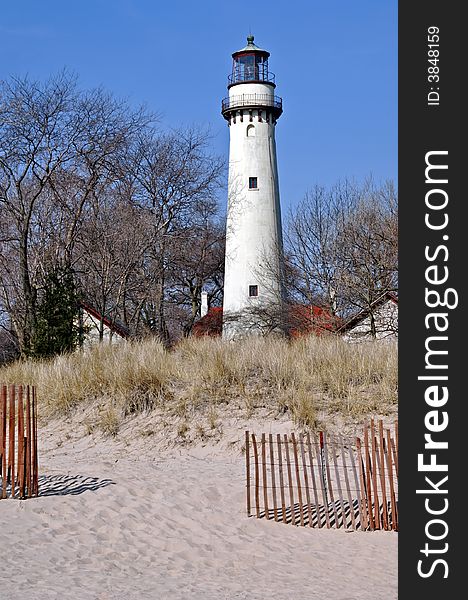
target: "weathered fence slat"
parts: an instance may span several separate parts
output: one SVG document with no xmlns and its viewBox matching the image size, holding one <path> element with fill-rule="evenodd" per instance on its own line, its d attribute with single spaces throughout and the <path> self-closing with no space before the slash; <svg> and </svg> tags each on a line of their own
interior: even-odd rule
<svg viewBox="0 0 468 600">
<path fill-rule="evenodd" d="M 23 386 L 19 384 L 18 389 L 17 416 L 17 480 L 19 491 L 19 497 L 23 498 L 24 480 L 24 421 L 23 398 Z"/>
<path fill-rule="evenodd" d="M 383 525 L 385 530 L 389 529 L 388 507 L 387 504 L 386 481 L 385 466 L 385 449 L 383 431 L 383 421 L 379 419 L 379 451 L 380 463 L 379 467 L 380 471 L 381 488 L 383 508 L 382 519 L 383 517 Z"/>
<path fill-rule="evenodd" d="M 336 449 L 335 442 L 333 436 L 330 436 L 331 450 L 333 461 L 335 473 L 338 492 L 338 497 L 340 502 L 342 517 L 342 523 L 343 527 L 348 528 L 346 517 L 346 513 L 344 504 L 341 484 L 336 454 Z M 339 526 L 337 523 L 337 527 Z"/>
<path fill-rule="evenodd" d="M 26 401 L 26 432 L 28 443 L 27 441 L 26 454 L 26 481 L 27 491 L 28 497 L 31 497 L 32 493 L 31 453 L 31 406 L 30 391 L 30 387 L 28 384 L 27 388 Z"/>
<path fill-rule="evenodd" d="M 267 468 L 266 459 L 266 437 L 264 432 L 261 438 L 261 446 L 262 468 L 262 483 L 263 489 L 264 511 L 266 519 L 269 519 L 268 494 Z"/>
<path fill-rule="evenodd" d="M 336 506 L 333 490 L 332 481 L 330 470 L 330 463 L 329 458 L 327 436 L 325 432 L 323 434 L 323 446 L 327 477 L 328 487 L 330 495 L 330 499 L 332 506 L 335 523 L 336 528 L 339 528 L 339 523 L 338 512 Z"/>
<path fill-rule="evenodd" d="M 375 523 L 373 507 L 372 492 L 372 481 L 371 464 L 369 448 L 368 431 L 368 426 L 366 423 L 364 430 L 364 441 L 365 463 L 366 485 L 367 503 L 367 507 L 371 531 L 375 529 Z"/>
<path fill-rule="evenodd" d="M 35 495 L 37 496 L 39 492 L 38 483 L 38 462 L 37 439 L 38 441 L 37 434 L 37 403 L 36 388 L 34 388 L 35 405 L 34 408 L 34 433 L 35 455 Z"/>
<path fill-rule="evenodd" d="M 307 433 L 307 440 L 308 452 L 312 482 L 316 510 L 317 522 L 319 528 L 323 527 L 322 526 L 322 521 L 320 507 L 318 497 L 318 492 L 313 465 L 313 460 L 312 445 L 310 435 L 310 433 Z"/>
<path fill-rule="evenodd" d="M 2 480 L 2 499 L 6 499 L 7 481 L 7 458 L 6 435 L 7 427 L 6 429 L 7 419 L 7 389 L 6 385 L 3 385 L 1 395 L 2 415 L 2 419 L 0 424 L 1 430 L 1 442 L 0 451 L 2 454 L 1 458 Z"/>
<path fill-rule="evenodd" d="M 394 461 L 395 469 L 397 477 L 398 477 L 398 463 L 399 465 L 398 456 L 398 421 L 395 421 L 394 426 L 394 439 L 392 438 L 391 444 L 394 457 Z"/>
<path fill-rule="evenodd" d="M 270 432 L 269 437 L 270 462 L 271 476 L 272 493 L 273 501 L 273 506 L 274 520 L 278 521 L 277 499 L 276 488 L 275 466 L 274 457 L 273 435 Z"/>
<path fill-rule="evenodd" d="M 354 454 L 350 443 L 349 448 L 349 452 L 351 464 L 352 467 L 355 486 L 358 499 L 358 509 L 359 513 L 360 523 L 361 530 L 366 530 L 368 525 L 367 520 L 365 509 L 365 501 L 362 495 L 361 479 L 358 475 L 355 462 Z"/>
<path fill-rule="evenodd" d="M 391 434 L 389 429 L 387 429 L 387 464 L 389 479 L 390 493 L 391 497 L 392 517 L 392 529 L 398 532 L 398 518 L 396 501 L 395 494 L 393 474 L 392 455 L 391 438 Z"/>
<path fill-rule="evenodd" d="M 256 515 L 258 519 L 260 516 L 260 511 L 259 488 L 259 473 L 258 456 L 258 452 L 255 434 L 252 433 L 252 442 L 254 454 L 254 466 L 255 470 L 254 474 L 255 480 L 255 499 Z"/>
<path fill-rule="evenodd" d="M 304 527 L 304 514 L 303 507 L 302 492 L 300 476 L 299 463 L 298 458 L 297 443 L 296 438 L 294 432 L 291 435 L 292 442 L 295 467 L 296 480 L 298 496 L 299 507 L 300 519 L 300 525 Z"/>
<path fill-rule="evenodd" d="M 373 520 L 369 511 L 369 500 L 367 490 L 366 481 L 364 459 L 363 461 L 361 441 L 359 437 L 356 439 L 356 443 L 358 455 L 357 459 L 359 471 L 360 479 L 361 497 L 363 501 L 362 503 L 364 515 L 365 524 L 365 528 L 373 529 Z"/>
<path fill-rule="evenodd" d="M 4 406 L 3 398 L 6 391 L 3 385 L 1 389 L 0 404 L 0 478 L 3 473 L 3 436 L 4 436 L 3 432 Z"/>
<path fill-rule="evenodd" d="M 249 431 L 245 431 L 245 447 L 246 469 L 246 502 L 247 514 L 250 518 L 251 514 L 251 501 L 250 478 L 250 454 L 249 435 Z"/>
<path fill-rule="evenodd" d="M 278 461 L 279 481 L 280 485 L 281 505 L 283 523 L 287 523 L 286 507 L 284 486 L 284 482 L 282 460 L 282 445 L 281 438 L 280 434 L 277 434 Z"/>
<path fill-rule="evenodd" d="M 339 438 L 344 474 L 345 483 L 346 487 L 348 501 L 350 512 L 350 516 L 352 529 L 356 530 L 356 526 L 354 510 L 354 505 L 351 492 L 347 467 L 346 458 L 343 440 L 342 436 L 340 434 Z M 345 526 L 348 527 L 347 521 Z M 356 492 L 358 486 L 356 484 Z"/>
<path fill-rule="evenodd" d="M 380 454 L 377 437 L 375 440 L 376 467 L 376 476 L 377 474 L 377 470 L 380 469 Z M 380 502 L 377 506 L 376 511 L 377 509 L 379 513 L 380 523 L 380 527 L 378 528 L 385 529 L 384 525 L 383 514 L 383 505 L 382 508 L 382 512 L 381 509 L 381 505 Z M 381 486 L 381 479 L 380 474 L 377 480 L 377 487 L 380 483 Z"/>
<path fill-rule="evenodd" d="M 14 498 L 15 494 L 15 416 L 16 412 L 15 407 L 15 387 L 10 384 L 9 393 L 9 457 L 8 455 L 9 463 L 9 468 L 8 477 L 11 488 L 11 497 Z"/>
<path fill-rule="evenodd" d="M 307 465 L 306 461 L 304 445 L 303 434 L 301 433 L 299 437 L 299 440 L 301 456 L 302 461 L 304 482 L 306 495 L 307 509 L 308 516 L 309 526 L 312 527 L 312 519 L 311 502 L 310 495 L 309 482 L 307 470 Z"/>
<path fill-rule="evenodd" d="M 381 529 L 380 516 L 380 502 L 378 492 L 377 467 L 378 460 L 377 459 L 376 445 L 375 430 L 374 419 L 371 419 L 370 426 L 370 435 L 371 451 L 370 455 L 371 465 L 371 479 L 373 491 L 374 524 L 376 529 Z"/>
<path fill-rule="evenodd" d="M 37 402 L 36 389 L 34 386 L 32 389 L 32 435 L 31 439 L 32 445 L 31 449 L 32 455 L 32 494 L 38 496 L 38 463 L 37 440 Z"/>
<path fill-rule="evenodd" d="M 291 467 L 289 451 L 288 435 L 284 433 L 284 438 L 285 452 L 287 468 L 288 481 L 290 502 L 291 517 L 291 521 L 294 526 L 296 524 L 295 509 L 294 497 L 292 479 Z"/>
<path fill-rule="evenodd" d="M 322 461 L 322 455 L 320 451 L 318 442 L 316 437 L 314 434 L 314 442 L 319 472 L 318 476 L 320 480 L 321 487 L 324 511 L 327 528 L 331 527 L 329 515 L 328 496 L 327 496 L 325 476 L 325 468 Z"/>
</svg>

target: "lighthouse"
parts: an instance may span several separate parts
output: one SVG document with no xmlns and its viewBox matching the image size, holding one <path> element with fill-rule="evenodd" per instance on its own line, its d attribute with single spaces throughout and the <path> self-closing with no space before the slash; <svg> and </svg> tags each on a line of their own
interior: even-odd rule
<svg viewBox="0 0 468 600">
<path fill-rule="evenodd" d="M 223 312 L 223 338 L 230 339 L 241 336 L 281 330 L 281 318 L 284 294 L 282 277 L 283 247 L 275 133 L 276 123 L 282 112 L 282 99 L 275 95 L 275 76 L 269 69 L 269 53 L 254 44 L 254 36 L 248 35 L 246 47 L 232 54 L 232 71 L 228 78 L 228 96 L 222 102 L 222 114 L 228 123 L 230 135 L 227 220 Z"/>
</svg>

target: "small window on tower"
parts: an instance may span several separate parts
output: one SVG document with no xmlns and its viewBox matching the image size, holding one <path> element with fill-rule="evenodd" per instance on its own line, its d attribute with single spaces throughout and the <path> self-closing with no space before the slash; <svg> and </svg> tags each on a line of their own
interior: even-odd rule
<svg viewBox="0 0 468 600">
<path fill-rule="evenodd" d="M 255 137 L 255 126 L 253 125 L 249 125 L 247 128 L 247 136 L 250 137 Z"/>
<path fill-rule="evenodd" d="M 258 295 L 258 285 L 250 285 L 249 288 L 249 296 L 252 297 L 257 297 Z"/>
<path fill-rule="evenodd" d="M 249 189 L 257 189 L 258 187 L 257 177 L 249 177 Z"/>
</svg>

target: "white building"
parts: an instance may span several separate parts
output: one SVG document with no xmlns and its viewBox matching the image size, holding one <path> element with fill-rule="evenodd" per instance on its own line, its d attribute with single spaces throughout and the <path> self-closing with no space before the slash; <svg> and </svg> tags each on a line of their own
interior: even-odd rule
<svg viewBox="0 0 468 600">
<path fill-rule="evenodd" d="M 92 306 L 85 302 L 80 302 L 79 313 L 79 317 L 80 347 L 88 347 L 100 343 L 118 343 L 127 338 L 129 334 L 128 330 L 122 325 L 101 314 Z"/>
<path fill-rule="evenodd" d="M 222 114 L 228 122 L 230 133 L 229 172 L 223 316 L 223 337 L 228 339 L 246 333 L 262 331 L 266 314 L 281 310 L 283 298 L 282 273 L 282 232 L 275 136 L 276 123 L 282 112 L 282 99 L 275 95 L 275 78 L 268 68 L 268 52 L 259 48 L 253 43 L 254 37 L 249 35 L 247 46 L 233 53 L 232 72 L 228 79 L 229 96 L 222 101 Z"/>
<path fill-rule="evenodd" d="M 387 292 L 373 302 L 368 310 L 363 310 L 347 321 L 338 331 L 346 341 L 357 341 L 375 339 L 397 340 L 398 336 L 398 298 L 393 293 Z M 372 335 L 372 327 L 375 331 L 375 336 Z"/>
</svg>

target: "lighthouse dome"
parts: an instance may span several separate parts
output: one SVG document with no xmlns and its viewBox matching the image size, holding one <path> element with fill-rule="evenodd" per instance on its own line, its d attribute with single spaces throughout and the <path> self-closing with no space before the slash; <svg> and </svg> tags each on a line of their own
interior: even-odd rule
<svg viewBox="0 0 468 600">
<path fill-rule="evenodd" d="M 268 56 L 271 55 L 267 51 L 258 47 L 254 42 L 254 37 L 253 35 L 249 35 L 248 37 L 247 35 L 247 45 L 243 48 L 233 53 L 233 57 L 234 57 L 240 53 L 251 52 L 258 52 Z"/>
</svg>

